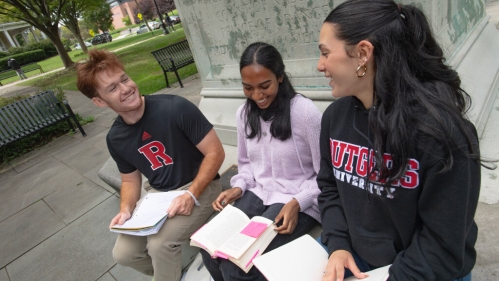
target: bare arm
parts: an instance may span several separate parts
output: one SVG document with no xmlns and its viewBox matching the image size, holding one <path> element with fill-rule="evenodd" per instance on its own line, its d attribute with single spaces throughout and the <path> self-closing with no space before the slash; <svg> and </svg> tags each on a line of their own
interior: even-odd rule
<svg viewBox="0 0 499 281">
<path fill-rule="evenodd" d="M 204 158 L 197 174 L 188 190 L 197 198 L 199 198 L 203 192 L 215 177 L 225 157 L 225 153 L 221 143 L 213 128 L 211 129 L 201 142 L 196 146 L 204 156 Z M 173 217 L 177 214 L 184 215 L 190 215 L 191 212 L 194 205 L 194 199 L 187 193 L 180 196 L 175 199 L 168 210 L 169 217 Z"/>
<path fill-rule="evenodd" d="M 136 204 L 140 197 L 142 176 L 138 169 L 134 172 L 127 174 L 121 174 L 122 181 L 120 195 L 120 212 L 111 220 L 110 227 L 114 226 L 116 224 L 122 224 L 130 218 Z"/>
</svg>

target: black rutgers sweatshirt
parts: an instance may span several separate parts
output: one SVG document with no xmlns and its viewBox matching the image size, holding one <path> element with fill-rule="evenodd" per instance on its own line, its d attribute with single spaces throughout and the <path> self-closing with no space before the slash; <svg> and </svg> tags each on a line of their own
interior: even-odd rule
<svg viewBox="0 0 499 281">
<path fill-rule="evenodd" d="M 373 139 L 368 140 L 368 111 L 356 97 L 344 97 L 331 104 L 325 112 L 322 118 L 320 145 L 321 153 L 321 166 L 317 179 L 321 192 L 319 199 L 323 229 L 322 240 L 328 247 L 330 254 L 336 250 L 354 251 L 374 268 L 391 264 L 389 280 L 429 280 L 447 281 L 466 276 L 473 268 L 476 257 L 474 247 L 477 237 L 477 227 L 474 221 L 474 215 L 477 207 L 480 185 L 480 164 L 453 151 L 454 162 L 451 169 L 444 173 L 438 173 L 443 167 L 442 159 L 443 153 L 436 142 L 431 140 L 418 141 L 425 144 L 424 148 L 415 148 L 411 150 L 406 175 L 398 181 L 387 187 L 367 179 L 368 162 L 374 161 L 372 149 Z M 464 135 L 458 130 L 452 130 L 459 146 L 466 145 Z M 387 153 L 384 158 L 389 168 L 391 156 Z M 479 147 L 476 138 L 474 144 Z"/>
</svg>

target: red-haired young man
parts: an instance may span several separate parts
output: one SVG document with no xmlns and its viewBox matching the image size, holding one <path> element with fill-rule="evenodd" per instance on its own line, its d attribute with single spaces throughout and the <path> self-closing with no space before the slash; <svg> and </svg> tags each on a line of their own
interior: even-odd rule
<svg viewBox="0 0 499 281">
<path fill-rule="evenodd" d="M 111 155 L 116 162 L 122 178 L 120 211 L 111 221 L 110 226 L 124 223 L 131 215 L 140 197 L 142 180 L 142 173 L 147 178 L 153 192 L 165 192 L 181 188 L 187 190 L 186 194 L 176 197 L 167 211 L 169 218 L 157 234 L 144 237 L 119 234 L 113 252 L 113 257 L 118 264 L 131 267 L 147 275 L 154 276 L 154 281 L 178 281 L 181 277 L 181 243 L 187 241 L 194 231 L 200 228 L 213 212 L 211 204 L 222 190 L 219 180 L 218 171 L 225 157 L 224 150 L 212 126 L 195 105 L 180 96 L 164 95 L 141 96 L 138 87 L 130 77 L 125 73 L 123 65 L 115 55 L 107 51 L 93 50 L 89 52 L 89 59 L 77 65 L 78 89 L 100 107 L 109 107 L 119 115 L 112 126 L 107 136 L 107 144 Z"/>
</svg>

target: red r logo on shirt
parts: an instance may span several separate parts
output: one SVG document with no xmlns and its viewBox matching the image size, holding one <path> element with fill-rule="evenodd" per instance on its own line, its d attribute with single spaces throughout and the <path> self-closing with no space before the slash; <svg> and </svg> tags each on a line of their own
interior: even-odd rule
<svg viewBox="0 0 499 281">
<path fill-rule="evenodd" d="M 165 165 L 169 165 L 173 163 L 172 158 L 165 153 L 165 147 L 161 142 L 157 141 L 153 141 L 139 148 L 138 151 L 146 157 L 151 164 L 152 170 L 155 170 Z"/>
</svg>

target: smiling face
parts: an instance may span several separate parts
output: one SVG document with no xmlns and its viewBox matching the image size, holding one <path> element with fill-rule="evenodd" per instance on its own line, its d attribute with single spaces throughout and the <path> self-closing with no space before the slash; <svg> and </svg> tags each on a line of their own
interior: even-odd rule
<svg viewBox="0 0 499 281">
<path fill-rule="evenodd" d="M 325 22 L 320 30 L 319 47 L 321 54 L 317 67 L 318 71 L 324 72 L 325 76 L 330 79 L 329 84 L 332 88 L 332 95 L 337 98 L 348 96 L 355 96 L 361 100 L 367 109 L 372 105 L 374 76 L 374 69 L 372 59 L 374 47 L 368 40 L 363 40 L 354 46 L 347 46 L 345 42 L 337 38 L 334 24 Z M 357 76 L 356 70 L 360 65 L 359 75 L 363 74 L 364 65 L 368 69 L 361 78 Z"/>
<path fill-rule="evenodd" d="M 360 81 L 354 72 L 359 65 L 357 57 L 349 55 L 347 52 L 347 46 L 344 41 L 340 40 L 336 37 L 334 24 L 328 23 L 324 23 L 320 31 L 319 46 L 321 54 L 317 68 L 320 72 L 324 72 L 325 76 L 330 79 L 329 85 L 332 87 L 332 95 L 336 98 L 355 95 Z"/>
<path fill-rule="evenodd" d="M 143 100 L 135 83 L 123 70 L 120 69 L 110 70 L 103 71 L 97 74 L 97 85 L 96 89 L 99 96 L 91 99 L 97 106 L 104 107 L 109 107 L 117 113 L 121 115 L 133 113 L 135 111 L 142 109 L 143 105 Z"/>
<path fill-rule="evenodd" d="M 275 74 L 271 70 L 260 65 L 256 63 L 246 66 L 241 69 L 241 75 L 244 93 L 246 97 L 252 100 L 257 104 L 259 108 L 264 109 L 269 107 L 275 99 L 278 92 L 279 84 L 283 78 L 277 78 Z"/>
</svg>

